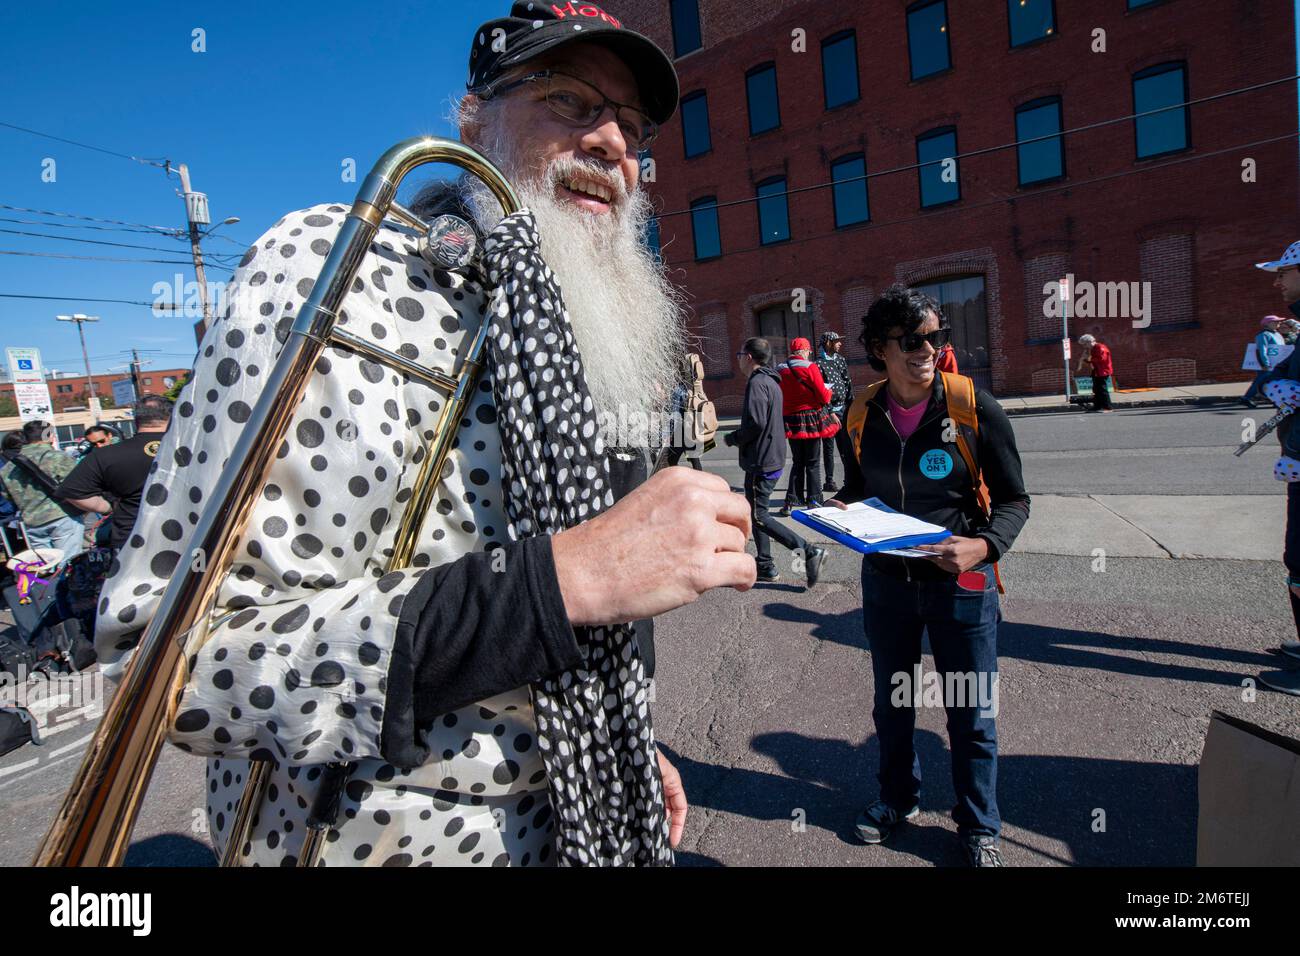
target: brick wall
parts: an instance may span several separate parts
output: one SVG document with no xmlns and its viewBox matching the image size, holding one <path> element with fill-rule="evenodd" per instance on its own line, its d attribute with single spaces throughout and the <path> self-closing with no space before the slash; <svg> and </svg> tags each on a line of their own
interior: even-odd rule
<svg viewBox="0 0 1300 956">
<path fill-rule="evenodd" d="M 1015 141 L 1015 107 L 1040 96 L 1060 96 L 1067 130 L 1131 113 L 1133 73 L 1171 59 L 1185 62 L 1193 99 L 1295 74 L 1294 7 L 1283 0 L 1170 0 L 1128 12 L 1123 0 L 1061 0 L 1055 4 L 1058 31 L 1046 41 L 1009 51 L 1006 16 L 999 1 L 948 0 L 952 70 L 917 81 L 910 81 L 904 0 L 879 0 L 861 5 L 700 0 L 703 48 L 676 60 L 683 91 L 707 93 L 713 150 L 686 161 L 679 119 L 666 124 L 654 149 L 658 180 L 653 186 L 666 262 L 702 306 L 691 320 L 693 330 L 725 313 L 727 351 L 757 331 L 751 304 L 774 289 L 823 289 L 816 330 L 841 330 L 849 359 L 863 359 L 854 340 L 871 295 L 895 280 L 944 279 L 944 269 L 977 269 L 986 276 L 993 389 L 1001 394 L 1061 390 L 1059 332 L 1042 314 L 1042 285 L 1065 271 L 1089 282 L 1152 282 L 1153 326 L 1135 330 L 1129 317 L 1070 320 L 1072 335 L 1091 330 L 1111 346 L 1122 385 L 1245 379 L 1239 360 L 1261 317 L 1282 308 L 1268 278 L 1251 267 L 1296 240 L 1297 165 L 1295 88 L 1289 83 L 1191 108 L 1191 150 L 1166 159 L 1136 161 L 1133 125 L 1122 121 L 1065 137 L 1065 180 L 1037 186 L 1018 186 L 1016 150 L 993 148 Z M 755 204 L 747 201 L 718 210 L 722 257 L 694 262 L 689 201 L 710 194 L 723 203 L 753 199 L 758 181 L 781 174 L 796 193 L 789 197 L 790 241 L 761 246 Z M 916 135 L 942 125 L 956 126 L 960 152 L 991 150 L 960 160 L 961 200 L 947 207 L 920 209 L 916 170 Z M 820 40 L 847 28 L 857 32 L 860 101 L 828 111 L 823 106 Z M 832 160 L 860 150 L 867 158 L 871 222 L 836 229 L 829 188 Z M 756 136 L 748 135 L 745 72 L 765 61 L 776 65 L 782 127 Z M 667 0 L 610 0 L 613 11 L 672 50 Z M 745 383 L 732 370 L 710 383 L 710 395 L 740 394 Z M 1254 182 L 1242 181 L 1242 143 L 1276 139 L 1248 150 L 1257 168 Z M 1107 53 L 1092 52 L 1093 30 L 1106 31 Z M 791 50 L 792 30 L 806 34 L 806 53 Z M 861 360 L 852 366 L 856 381 L 872 377 Z"/>
<path fill-rule="evenodd" d="M 1149 284 L 1149 319 L 1153 328 L 1196 321 L 1196 312 L 1194 294 L 1195 261 L 1193 236 L 1185 234 L 1176 234 L 1146 240 L 1141 243 L 1140 252 L 1141 281 Z"/>
</svg>

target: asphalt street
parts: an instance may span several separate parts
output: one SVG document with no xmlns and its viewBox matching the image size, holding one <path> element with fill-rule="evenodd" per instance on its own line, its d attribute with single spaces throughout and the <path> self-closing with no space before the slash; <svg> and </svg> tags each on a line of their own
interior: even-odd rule
<svg viewBox="0 0 1300 956">
<path fill-rule="evenodd" d="M 1095 531 L 1085 519 L 1037 529 L 1067 511 L 1038 508 L 1025 536 L 1033 548 L 1008 555 L 1000 637 L 999 788 L 1005 859 L 1012 865 L 1179 865 L 1195 861 L 1196 770 L 1209 716 L 1216 708 L 1300 737 L 1300 699 L 1243 687 L 1243 680 L 1280 662 L 1269 650 L 1294 631 L 1274 549 L 1280 547 L 1283 486 L 1270 477 L 1277 443 L 1268 441 L 1242 458 L 1233 458 L 1246 410 L 1155 408 L 1094 415 L 1063 413 L 1013 418 L 1030 491 L 1043 501 L 1104 507 L 1134 529 L 1135 546 L 1113 548 L 1097 569 Z M 655 713 L 659 740 L 683 773 L 692 809 L 679 860 L 683 865 L 955 866 L 961 859 L 949 811 L 953 802 L 943 711 L 922 708 L 916 738 L 925 776 L 921 816 L 882 848 L 860 845 L 851 832 L 856 813 L 875 796 L 876 743 L 871 724 L 872 679 L 861 621 L 857 557 L 843 550 L 832 553 L 822 584 L 808 591 L 797 572 L 785 567 L 782 581 L 746 592 L 718 591 L 661 618 Z M 25 747 L 0 759 L 0 865 L 26 864 L 55 811 L 93 724 L 84 719 L 65 721 L 42 748 Z M 203 841 L 201 761 L 169 749 L 154 778 L 128 862 L 140 865 L 209 863 Z M 1179 558 L 1176 527 L 1206 530 L 1200 558 Z M 705 465 L 740 486 L 733 450 L 720 446 Z M 1229 528 L 1246 522 L 1260 559 L 1241 559 Z M 62 705 L 47 715 L 52 724 L 69 711 Z"/>
</svg>

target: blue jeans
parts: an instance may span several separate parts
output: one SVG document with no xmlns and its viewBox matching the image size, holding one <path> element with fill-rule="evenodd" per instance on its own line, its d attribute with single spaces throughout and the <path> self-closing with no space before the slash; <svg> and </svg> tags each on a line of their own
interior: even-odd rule
<svg viewBox="0 0 1300 956">
<path fill-rule="evenodd" d="M 1251 401 L 1260 395 L 1260 387 L 1263 381 L 1270 373 L 1270 369 L 1261 369 L 1255 376 L 1250 385 L 1243 398 L 1247 401 Z"/>
<path fill-rule="evenodd" d="M 882 799 L 901 813 L 920 803 L 922 770 L 914 746 L 916 677 L 922 658 L 922 632 L 928 631 L 936 671 L 943 687 L 954 691 L 943 695 L 952 760 L 952 777 L 957 803 L 952 812 L 960 836 L 999 834 L 1000 818 L 996 801 L 996 640 L 1000 609 L 992 565 L 981 565 L 974 569 L 985 573 L 986 581 L 983 591 L 960 588 L 954 575 L 935 581 L 909 581 L 878 572 L 864 559 L 862 572 L 864 627 L 870 648 L 875 687 L 873 718 L 880 748 L 879 780 Z M 967 675 L 967 682 L 949 679 L 946 675 Z M 921 695 L 922 705 L 935 701 L 930 694 Z M 937 678 L 922 675 L 920 688 Z"/>
<path fill-rule="evenodd" d="M 60 549 L 63 553 L 58 565 L 63 565 L 72 557 L 84 549 L 84 541 L 85 527 L 81 519 L 66 516 L 42 525 L 27 528 L 27 538 L 33 548 L 46 547 Z"/>
</svg>

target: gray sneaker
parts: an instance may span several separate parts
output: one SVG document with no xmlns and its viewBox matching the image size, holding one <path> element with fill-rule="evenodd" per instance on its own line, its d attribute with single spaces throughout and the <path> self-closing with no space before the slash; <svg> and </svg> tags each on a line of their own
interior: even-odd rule
<svg viewBox="0 0 1300 956">
<path fill-rule="evenodd" d="M 1001 867 L 1005 865 L 1001 857 L 997 838 L 993 836 L 980 835 L 963 838 L 963 843 L 970 865 L 974 867 Z"/>
<path fill-rule="evenodd" d="M 1278 650 L 1280 654 L 1294 660 L 1300 660 L 1300 642 L 1294 641 L 1284 641 Z"/>
<path fill-rule="evenodd" d="M 877 800 L 861 813 L 856 823 L 856 833 L 867 844 L 879 844 L 885 841 L 896 826 L 902 822 L 916 817 L 919 813 L 919 805 L 915 805 L 905 812 L 901 814 L 883 800 Z"/>
</svg>

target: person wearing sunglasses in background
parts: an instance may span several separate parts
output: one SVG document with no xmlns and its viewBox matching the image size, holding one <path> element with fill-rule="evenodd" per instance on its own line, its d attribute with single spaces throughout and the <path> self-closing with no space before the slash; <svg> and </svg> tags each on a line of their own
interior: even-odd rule
<svg viewBox="0 0 1300 956">
<path fill-rule="evenodd" d="M 751 508 L 751 527 L 756 549 L 757 581 L 771 583 L 781 579 L 771 555 L 770 538 L 786 548 L 804 556 L 804 570 L 809 588 L 816 584 L 827 552 L 823 547 L 812 547 L 798 534 L 769 515 L 769 502 L 772 491 L 784 468 L 787 449 L 787 440 L 782 410 L 783 400 L 779 374 L 770 366 L 772 346 L 765 338 L 749 338 L 736 356 L 739 368 L 747 380 L 740 427 L 724 436 L 724 444 L 738 448 L 740 465 L 745 472 L 744 491 Z"/>
<path fill-rule="evenodd" d="M 897 285 L 887 290 L 865 315 L 861 339 L 872 367 L 888 377 L 860 393 L 847 415 L 855 456 L 843 489 L 828 503 L 839 507 L 875 496 L 892 509 L 947 528 L 953 536 L 920 548 L 928 557 L 866 554 L 862 567 L 863 619 L 875 679 L 873 718 L 880 745 L 880 797 L 860 815 L 856 830 L 865 843 L 882 843 L 899 823 L 919 814 L 921 775 L 913 738 L 919 687 L 900 695 L 896 690 L 915 681 L 922 658 L 922 632 L 928 632 L 935 670 L 945 689 L 976 689 L 978 693 L 944 696 L 957 804 L 952 815 L 969 862 L 976 866 L 1002 866 L 998 842 L 1000 819 L 996 798 L 996 733 L 997 625 L 1000 617 L 996 563 L 1009 549 L 1028 518 L 1030 499 L 1025 490 L 1014 434 L 1006 414 L 991 396 L 960 375 L 936 374 L 935 357 L 951 336 L 936 302 L 922 292 Z"/>
</svg>

